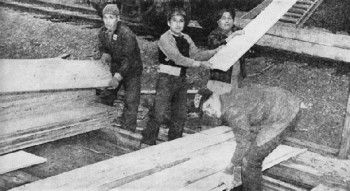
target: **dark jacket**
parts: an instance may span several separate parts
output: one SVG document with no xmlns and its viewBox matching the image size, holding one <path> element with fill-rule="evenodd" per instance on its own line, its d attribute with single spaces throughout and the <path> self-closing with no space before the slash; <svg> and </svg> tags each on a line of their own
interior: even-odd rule
<svg viewBox="0 0 350 191">
<path fill-rule="evenodd" d="M 108 30 L 104 25 L 100 30 L 98 36 L 98 49 L 101 55 L 104 53 L 110 54 L 112 58 L 111 71 L 112 75 L 118 73 L 124 78 L 132 77 L 134 76 L 138 76 L 142 74 L 143 67 L 138 44 L 135 34 L 131 30 L 131 29 L 121 22 L 119 21 L 116 29 L 114 32 L 114 37 L 118 37 L 116 39 L 108 40 L 108 36 L 106 32 Z"/>
<path fill-rule="evenodd" d="M 255 141 L 259 147 L 281 134 L 290 124 L 295 119 L 300 107 L 300 100 L 288 91 L 277 87 L 266 87 L 256 85 L 258 86 L 240 88 L 231 93 L 225 94 L 220 97 L 222 105 L 223 120 L 236 132 L 242 136 L 236 137 L 237 145 L 232 161 L 235 166 L 240 164 L 245 152 L 249 148 L 251 141 Z"/>
</svg>

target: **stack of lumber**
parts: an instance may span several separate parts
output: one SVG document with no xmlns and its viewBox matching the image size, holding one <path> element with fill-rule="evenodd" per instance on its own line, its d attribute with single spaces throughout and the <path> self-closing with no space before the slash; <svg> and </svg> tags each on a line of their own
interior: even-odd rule
<svg viewBox="0 0 350 191">
<path fill-rule="evenodd" d="M 126 190 L 223 190 L 218 185 L 220 174 L 230 160 L 235 146 L 234 136 L 230 127 L 218 127 L 207 130 L 181 138 L 143 149 L 87 166 L 68 172 L 44 179 L 19 187 L 12 189 L 13 191 L 26 190 Z M 311 188 L 315 187 L 322 183 L 326 185 L 330 183 L 331 179 L 343 180 L 342 184 L 336 186 L 344 188 L 350 176 L 349 165 L 350 161 L 324 158 L 317 154 L 309 152 L 304 152 L 293 158 L 281 163 L 280 165 L 288 165 L 294 169 L 295 177 L 285 181 L 293 181 L 293 178 L 299 177 L 301 183 L 306 181 L 302 179 L 308 179 L 308 175 L 299 173 L 307 171 L 312 172 L 319 180 L 309 187 Z M 271 178 L 273 176 L 264 176 L 264 185 L 266 190 L 306 190 L 282 181 Z M 239 183 L 239 172 L 237 172 L 235 180 Z M 293 149 L 286 146 L 281 150 Z M 304 169 L 297 168 L 298 165 L 304 167 Z M 272 170 L 276 167 L 271 167 L 268 171 Z"/>
<path fill-rule="evenodd" d="M 118 112 L 117 107 L 108 107 L 94 102 L 95 98 L 95 91 L 91 90 L 82 90 L 78 91 L 53 92 L 43 93 L 36 93 L 16 95 L 4 95 L 0 96 L 0 154 L 2 154 L 40 144 L 72 136 L 105 127 L 111 126 L 110 122 L 117 116 Z"/>
</svg>

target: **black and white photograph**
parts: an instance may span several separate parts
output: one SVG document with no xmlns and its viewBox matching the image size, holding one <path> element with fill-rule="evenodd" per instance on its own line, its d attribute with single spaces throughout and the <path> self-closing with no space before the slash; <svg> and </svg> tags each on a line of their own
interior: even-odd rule
<svg viewBox="0 0 350 191">
<path fill-rule="evenodd" d="M 0 191 L 350 191 L 350 0 L 0 0 Z"/>
</svg>

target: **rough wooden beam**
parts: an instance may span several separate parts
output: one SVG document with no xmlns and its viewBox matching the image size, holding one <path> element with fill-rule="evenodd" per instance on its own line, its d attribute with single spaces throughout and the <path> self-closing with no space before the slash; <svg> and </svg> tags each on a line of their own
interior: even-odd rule
<svg viewBox="0 0 350 191">
<path fill-rule="evenodd" d="M 13 189 L 14 190 L 88 190 L 108 190 L 122 185 L 168 168 L 172 166 L 178 165 L 190 160 L 189 156 L 199 156 L 205 153 L 205 149 L 227 141 L 233 142 L 233 134 L 231 128 L 225 127 L 218 127 L 196 134 L 161 144 L 134 152 L 123 155 L 65 173 L 42 180 Z"/>
<path fill-rule="evenodd" d="M 0 93 L 10 93 L 19 92 L 38 91 L 57 90 L 64 89 L 78 89 L 87 88 L 106 87 L 111 78 L 111 74 L 108 68 L 97 61 L 81 60 L 66 60 L 53 58 L 55 59 L 0 59 Z"/>
<path fill-rule="evenodd" d="M 345 189 L 341 188 L 329 187 L 322 184 L 319 185 L 311 190 L 312 191 L 346 191 Z"/>
<path fill-rule="evenodd" d="M 286 137 L 283 143 L 290 146 L 293 146 L 301 148 L 306 148 L 310 151 L 325 155 L 330 155 L 335 156 L 339 153 L 339 149 L 332 148 L 324 145 L 320 145 L 312 142 L 307 141 L 294 138 L 290 137 Z"/>
<path fill-rule="evenodd" d="M 340 61 L 346 62 L 350 62 L 350 36 L 346 35 L 334 34 L 319 29 L 301 28 L 297 28 L 288 26 L 284 24 L 275 24 L 257 43 L 257 45 L 270 47 L 274 48 L 308 55 L 318 57 L 330 59 Z M 251 20 L 236 19 L 236 25 L 240 27 L 246 26 Z"/>
<path fill-rule="evenodd" d="M 237 62 L 239 58 L 253 46 L 273 25 L 280 19 L 283 14 L 285 14 L 292 5 L 295 4 L 296 0 L 273 0 L 271 4 L 246 26 L 244 28 L 245 34 L 237 36 L 228 42 L 226 46 L 210 59 L 209 62 L 213 64 L 213 68 L 222 70 L 227 71 L 233 64 Z"/>
<path fill-rule="evenodd" d="M 342 133 L 341 142 L 340 146 L 339 157 L 345 159 L 347 158 L 350 147 L 350 95 L 349 95 L 346 112 L 346 114 L 344 126 Z"/>
<path fill-rule="evenodd" d="M 47 160 L 48 159 L 41 157 L 28 153 L 24 151 L 19 151 L 17 152 L 8 154 L 0 156 L 0 174 L 4 174 L 8 172 L 14 171 L 19 169 L 24 168 L 35 165 L 43 163 L 47 161 Z"/>
<path fill-rule="evenodd" d="M 294 184 L 310 188 L 316 187 L 317 185 L 322 184 L 329 186 L 334 186 L 346 189 L 350 184 L 350 160 L 343 160 L 335 158 L 327 157 L 323 156 L 319 154 L 308 151 L 299 155 L 292 160 L 286 161 L 279 164 L 265 171 L 266 174 L 270 176 L 277 177 L 286 182 L 290 182 Z"/>
</svg>

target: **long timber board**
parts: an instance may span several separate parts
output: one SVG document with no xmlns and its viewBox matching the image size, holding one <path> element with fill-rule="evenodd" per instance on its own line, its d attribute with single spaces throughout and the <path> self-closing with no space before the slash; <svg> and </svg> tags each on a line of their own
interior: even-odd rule
<svg viewBox="0 0 350 191">
<path fill-rule="evenodd" d="M 102 87 L 106 87 L 112 76 L 108 68 L 97 61 L 83 60 L 66 60 L 59 58 L 54 58 L 50 59 L 0 59 L 0 94 L 19 92 L 28 92 L 56 90 L 78 89 Z"/>
<path fill-rule="evenodd" d="M 234 64 L 238 61 L 240 57 L 252 47 L 281 17 L 290 8 L 295 4 L 296 0 L 275 0 L 253 20 L 247 25 L 243 28 L 245 34 L 237 36 L 230 40 L 225 47 L 224 47 L 216 54 L 208 61 L 213 64 L 213 68 L 222 70 L 226 71 Z"/>
</svg>

